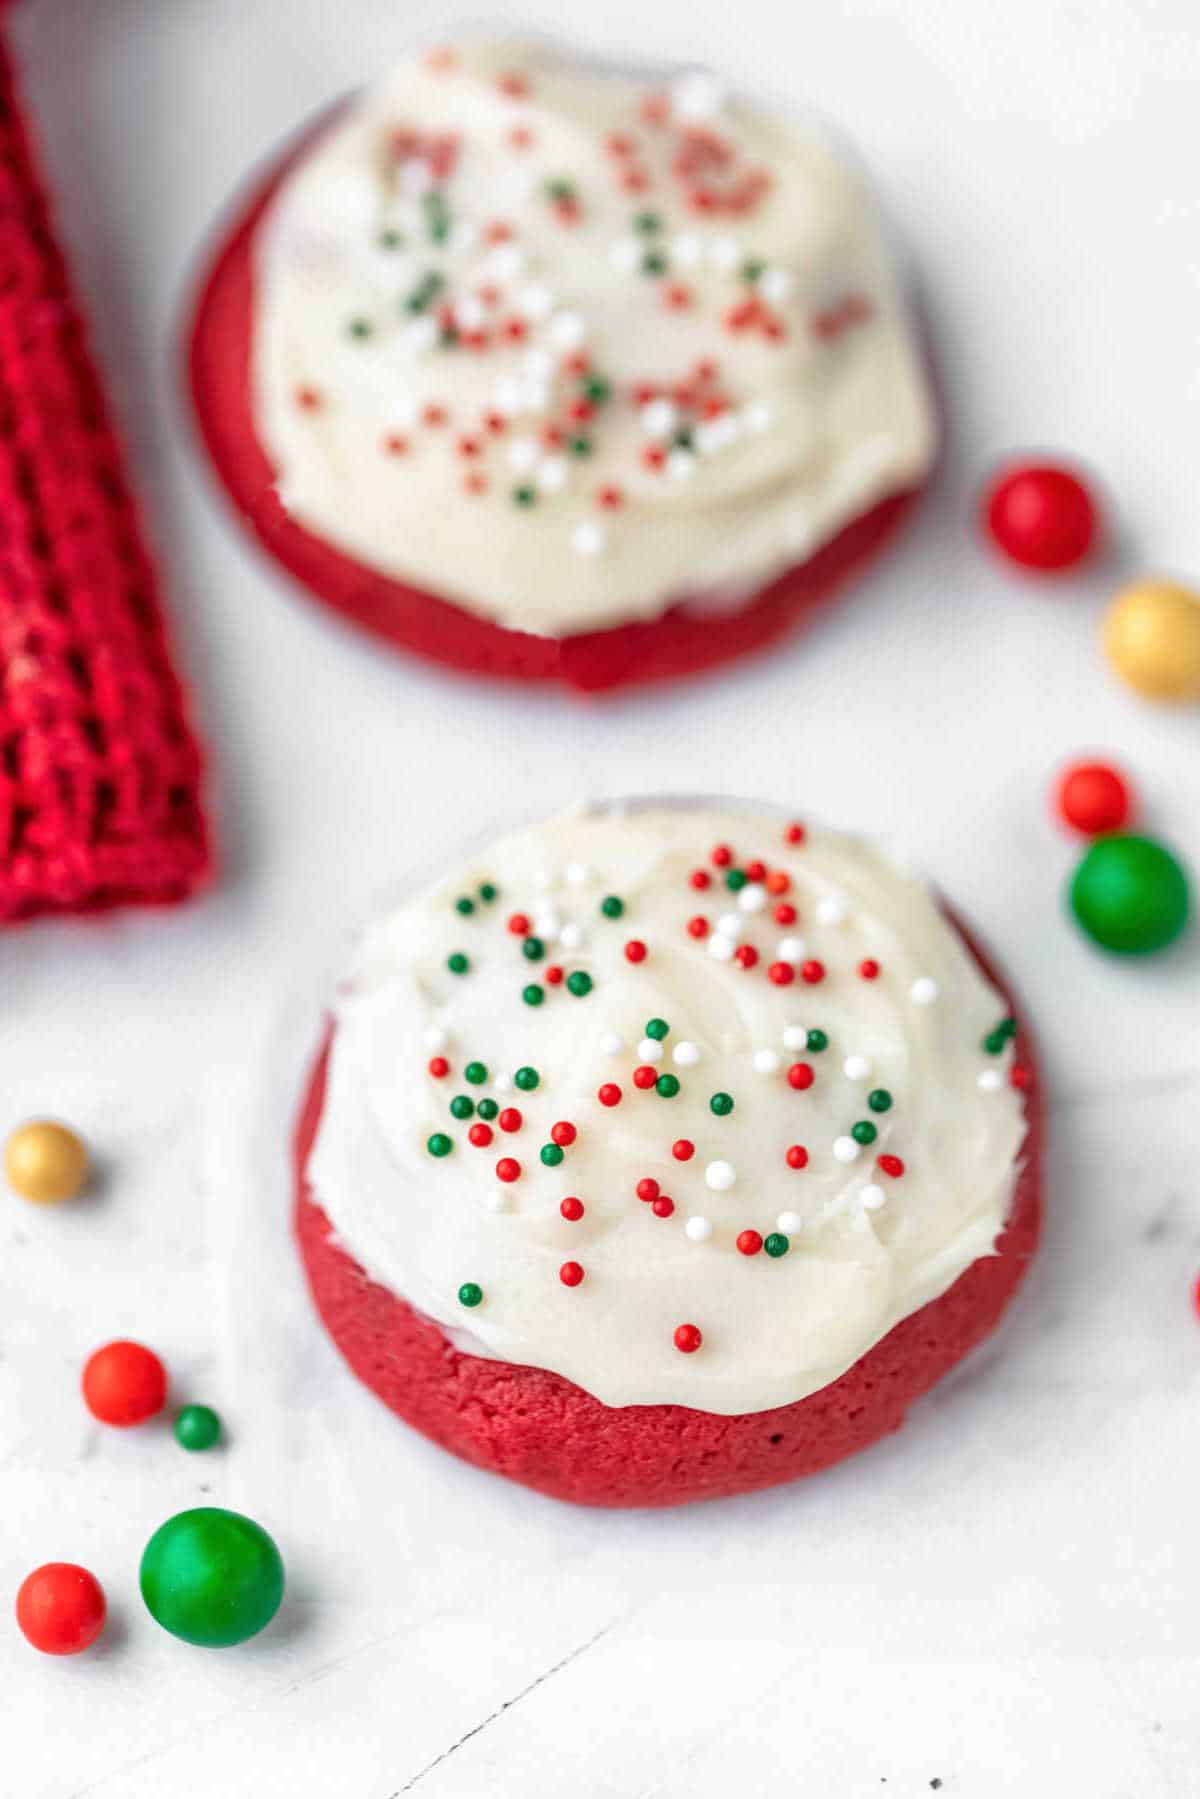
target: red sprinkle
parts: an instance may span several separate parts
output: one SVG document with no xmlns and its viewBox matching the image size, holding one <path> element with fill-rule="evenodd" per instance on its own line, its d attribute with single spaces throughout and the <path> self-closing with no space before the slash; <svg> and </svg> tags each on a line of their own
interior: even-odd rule
<svg viewBox="0 0 1200 1799">
<path fill-rule="evenodd" d="M 711 884 L 711 877 L 706 870 L 697 868 L 689 876 L 689 883 L 694 890 L 706 890 Z"/>
<path fill-rule="evenodd" d="M 513 913 L 507 921 L 507 927 L 510 933 L 523 937 L 528 935 L 532 927 L 528 916 L 522 913 Z"/>
<path fill-rule="evenodd" d="M 787 962 L 779 961 L 770 965 L 768 969 L 768 977 L 775 985 L 787 985 L 793 983 L 795 976 L 794 968 Z"/>
<path fill-rule="evenodd" d="M 560 1204 L 560 1212 L 564 1219 L 570 1222 L 576 1222 L 583 1217 L 585 1209 L 582 1203 L 577 1197 L 569 1196 L 563 1199 Z"/>
<path fill-rule="evenodd" d="M 792 822 L 787 827 L 784 833 L 784 841 L 790 845 L 800 845 L 806 840 L 806 829 L 804 825 L 798 822 Z"/>
<path fill-rule="evenodd" d="M 564 969 L 559 965 L 551 965 L 545 969 L 544 978 L 547 983 L 555 986 L 562 983 L 564 976 Z"/>
<path fill-rule="evenodd" d="M 771 871 L 766 877 L 765 883 L 768 893 L 776 895 L 786 892 L 790 886 L 790 877 L 783 871 Z"/>
<path fill-rule="evenodd" d="M 595 497 L 597 504 L 603 508 L 612 510 L 618 508 L 622 505 L 624 496 L 622 490 L 616 485 L 606 485 L 598 490 Z"/>
<path fill-rule="evenodd" d="M 742 1255 L 749 1256 L 759 1253 L 763 1246 L 763 1239 L 760 1233 L 751 1229 L 740 1232 L 736 1240 L 736 1248 Z"/>
<path fill-rule="evenodd" d="M 643 1064 L 634 1069 L 633 1082 L 637 1088 L 644 1090 L 654 1086 L 657 1079 L 657 1071 L 653 1065 Z"/>
<path fill-rule="evenodd" d="M 442 406 L 432 402 L 423 409 L 422 418 L 424 423 L 430 427 L 438 427 L 444 425 L 448 419 L 448 411 Z"/>
<path fill-rule="evenodd" d="M 449 1073 L 450 1065 L 446 1058 L 442 1056 L 435 1056 L 428 1062 L 428 1071 L 431 1076 L 438 1079 L 445 1077 Z"/>
<path fill-rule="evenodd" d="M 679 1161 L 689 1161 L 695 1154 L 695 1144 L 687 1139 L 680 1139 L 675 1141 L 672 1147 L 672 1156 Z"/>
<path fill-rule="evenodd" d="M 562 1264 L 559 1271 L 560 1280 L 566 1287 L 576 1287 L 584 1280 L 584 1268 L 575 1261 L 567 1261 Z"/>
<path fill-rule="evenodd" d="M 813 959 L 805 962 L 801 968 L 801 978 L 808 984 L 818 984 L 824 980 L 826 972 L 824 965 L 818 960 Z"/>
<path fill-rule="evenodd" d="M 790 1086 L 794 1089 L 800 1091 L 807 1090 L 812 1086 L 815 1079 L 814 1071 L 810 1064 L 803 1062 L 797 1062 L 789 1067 L 787 1071 L 787 1079 Z"/>
<path fill-rule="evenodd" d="M 528 97 L 530 90 L 530 85 L 526 76 L 519 72 L 508 72 L 499 77 L 496 84 L 499 91 L 508 98 L 517 99 L 523 99 Z"/>
<path fill-rule="evenodd" d="M 803 1169 L 808 1163 L 809 1158 L 807 1149 L 803 1145 L 796 1144 L 789 1147 L 786 1153 L 786 1161 L 788 1166 L 795 1170 Z"/>
<path fill-rule="evenodd" d="M 870 981 L 877 979 L 880 972 L 880 964 L 874 958 L 866 958 L 859 964 L 858 973 L 862 979 Z"/>
<path fill-rule="evenodd" d="M 785 902 L 775 907 L 773 916 L 776 922 L 781 925 L 790 925 L 796 922 L 797 916 L 797 909 L 793 904 Z"/>
<path fill-rule="evenodd" d="M 877 1159 L 877 1164 L 882 1172 L 894 1178 L 902 1177 L 905 1170 L 905 1165 L 901 1158 L 893 1154 L 880 1154 Z"/>
<path fill-rule="evenodd" d="M 729 867 L 733 860 L 733 850 L 727 845 L 721 844 L 714 847 L 710 854 L 710 859 L 714 866 L 721 868 Z"/>
<path fill-rule="evenodd" d="M 745 872 L 748 882 L 757 883 L 763 882 L 767 873 L 766 865 L 759 858 L 746 863 Z"/>
<path fill-rule="evenodd" d="M 503 1157 L 498 1160 L 495 1171 L 498 1179 L 506 1183 L 516 1182 L 521 1173 L 521 1165 L 515 1158 Z"/>
<path fill-rule="evenodd" d="M 384 448 L 386 453 L 392 456 L 401 456 L 407 453 L 409 446 L 409 439 L 402 434 L 394 433 L 384 437 Z"/>
<path fill-rule="evenodd" d="M 694 938 L 701 939 L 707 936 L 710 928 L 707 919 L 700 915 L 696 915 L 689 919 L 687 926 L 688 933 Z"/>
<path fill-rule="evenodd" d="M 666 309 L 674 311 L 681 311 L 689 308 L 692 301 L 691 289 L 685 284 L 681 282 L 667 284 L 662 291 L 662 302 Z"/>
<path fill-rule="evenodd" d="M 677 1327 L 673 1335 L 673 1341 L 676 1348 L 681 1352 L 687 1354 L 693 1353 L 701 1347 L 702 1341 L 702 1335 L 698 1327 L 690 1323 L 684 1323 Z"/>
<path fill-rule="evenodd" d="M 597 1096 L 601 1104 L 610 1108 L 620 1103 L 622 1096 L 621 1088 L 616 1083 L 605 1083 L 599 1088 Z"/>
<path fill-rule="evenodd" d="M 576 1141 L 577 1135 L 577 1129 L 573 1124 L 567 1121 L 559 1121 L 552 1126 L 550 1134 L 552 1141 L 560 1147 L 568 1147 Z"/>
<path fill-rule="evenodd" d="M 297 389 L 295 397 L 297 405 L 304 411 L 317 411 L 323 403 L 321 394 L 315 389 L 310 387 L 302 387 Z"/>
<path fill-rule="evenodd" d="M 647 955 L 647 945 L 640 940 L 630 939 L 624 946 L 624 953 L 627 960 L 632 963 L 637 964 L 645 960 Z"/>
<path fill-rule="evenodd" d="M 473 1146 L 482 1148 L 490 1145 L 493 1139 L 493 1131 L 487 1123 L 477 1122 L 471 1126 L 468 1132 L 468 1138 Z"/>
<path fill-rule="evenodd" d="M 759 960 L 759 953 L 751 944 L 741 944 L 735 951 L 734 958 L 740 966 L 747 970 L 755 966 Z"/>
<path fill-rule="evenodd" d="M 644 1177 L 638 1182 L 635 1190 L 638 1198 L 644 1202 L 650 1202 L 657 1198 L 660 1192 L 659 1183 L 651 1177 Z"/>
<path fill-rule="evenodd" d="M 669 1196 L 661 1195 L 651 1203 L 651 1208 L 656 1217 L 665 1218 L 671 1216 L 675 1209 L 675 1202 Z"/>
<path fill-rule="evenodd" d="M 1026 1066 L 1019 1064 L 1014 1064 L 1011 1069 L 1009 1078 L 1011 1086 L 1020 1091 L 1028 1090 L 1032 1084 L 1032 1070 Z"/>
<path fill-rule="evenodd" d="M 497 1120 L 500 1128 L 505 1132 L 512 1133 L 521 1129 L 523 1122 L 523 1118 L 519 1108 L 509 1107 L 501 1111 Z"/>
<path fill-rule="evenodd" d="M 515 126 L 508 132 L 508 143 L 515 149 L 527 149 L 534 143 L 534 135 L 531 129 L 525 126 Z"/>
</svg>

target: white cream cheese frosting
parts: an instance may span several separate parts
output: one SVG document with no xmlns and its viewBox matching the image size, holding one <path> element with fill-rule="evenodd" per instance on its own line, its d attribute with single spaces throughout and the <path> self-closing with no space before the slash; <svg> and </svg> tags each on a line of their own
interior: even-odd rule
<svg viewBox="0 0 1200 1799">
<path fill-rule="evenodd" d="M 733 1415 L 793 1403 L 833 1381 L 902 1319 L 944 1292 L 973 1261 L 990 1253 L 1010 1208 L 1025 1125 L 1021 1097 L 1009 1081 L 1012 1030 L 1004 1003 L 922 885 L 859 839 L 746 812 L 658 802 L 578 811 L 511 835 L 387 917 L 368 934 L 337 1003 L 326 1099 L 308 1174 L 340 1242 L 378 1280 L 436 1322 L 462 1349 L 560 1373 L 608 1405 L 667 1402 Z M 681 1325 L 700 1332 L 697 1350 L 676 1347 Z"/>
<path fill-rule="evenodd" d="M 257 239 L 252 383 L 256 427 L 290 516 L 365 566 L 446 597 L 502 626 L 554 638 L 651 617 L 691 595 L 735 607 L 884 497 L 919 484 L 935 455 L 934 407 L 880 223 L 864 183 L 818 131 L 750 109 L 702 74 L 654 85 L 569 66 L 527 46 L 479 44 L 413 58 L 338 116 L 283 181 Z"/>
</svg>

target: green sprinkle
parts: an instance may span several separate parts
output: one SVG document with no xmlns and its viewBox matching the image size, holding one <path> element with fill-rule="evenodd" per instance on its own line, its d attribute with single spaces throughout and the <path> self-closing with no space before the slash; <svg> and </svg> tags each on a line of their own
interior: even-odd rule
<svg viewBox="0 0 1200 1799">
<path fill-rule="evenodd" d="M 680 1089 L 680 1081 L 674 1074 L 665 1073 L 657 1077 L 655 1084 L 656 1091 L 660 1097 L 668 1098 L 675 1097 Z"/>
<path fill-rule="evenodd" d="M 548 198 L 556 202 L 573 200 L 577 195 L 577 190 L 575 185 L 571 180 L 563 178 L 552 178 L 545 183 L 545 190 Z"/>
<path fill-rule="evenodd" d="M 582 383 L 582 390 L 587 399 L 597 405 L 602 405 L 607 402 L 611 395 L 611 384 L 608 379 L 600 375 L 593 374 L 585 377 Z"/>
<path fill-rule="evenodd" d="M 461 952 L 454 952 L 447 959 L 447 969 L 455 975 L 462 975 L 468 972 L 470 964 L 467 955 Z"/>
<path fill-rule="evenodd" d="M 868 1094 L 868 1105 L 871 1110 L 877 1113 L 884 1113 L 891 1109 L 893 1102 L 893 1097 L 889 1091 L 881 1088 L 873 1090 Z"/>
<path fill-rule="evenodd" d="M 543 1164 L 549 1167 L 555 1167 L 561 1164 L 564 1158 L 564 1150 L 558 1145 L 552 1142 L 543 1145 L 540 1151 L 540 1159 Z"/>
<path fill-rule="evenodd" d="M 617 895 L 608 895 L 601 902 L 600 909 L 603 915 L 610 919 L 619 919 L 623 914 L 625 909 L 623 901 Z"/>
<path fill-rule="evenodd" d="M 690 427 L 684 425 L 674 433 L 673 441 L 676 447 L 690 450 L 694 445 L 694 433 Z"/>
<path fill-rule="evenodd" d="M 512 490 L 512 498 L 515 505 L 528 508 L 536 503 L 536 489 L 530 485 L 524 484 L 516 487 Z"/>
<path fill-rule="evenodd" d="M 543 958 L 545 951 L 544 942 L 539 938 L 529 934 L 522 941 L 522 952 L 526 959 L 537 962 Z"/>
<path fill-rule="evenodd" d="M 458 1290 L 458 1299 L 461 1305 L 468 1308 L 477 1307 L 483 1300 L 483 1290 L 476 1282 L 464 1282 Z"/>
<path fill-rule="evenodd" d="M 667 272 L 668 260 L 662 252 L 655 250 L 644 253 L 641 264 L 641 269 L 644 274 L 655 277 L 662 276 Z"/>
<path fill-rule="evenodd" d="M 1009 1017 L 1001 1021 L 982 1039 L 982 1046 L 987 1054 L 996 1055 L 1002 1053 L 1007 1044 L 1016 1033 L 1017 1026 L 1014 1018 Z"/>
<path fill-rule="evenodd" d="M 768 1255 L 774 1258 L 778 1258 L 787 1254 L 790 1247 L 789 1238 L 784 1234 L 776 1232 L 770 1234 L 764 1239 L 763 1248 Z"/>
<path fill-rule="evenodd" d="M 635 230 L 644 235 L 653 235 L 662 230 L 663 222 L 661 214 L 653 211 L 642 211 L 636 215 L 633 222 Z"/>
<path fill-rule="evenodd" d="M 856 1123 L 851 1129 L 850 1136 L 861 1145 L 869 1145 L 875 1141 L 878 1133 L 875 1125 L 869 1121 L 864 1120 Z"/>
<path fill-rule="evenodd" d="M 585 458 L 592 453 L 593 445 L 591 439 L 584 435 L 576 435 L 568 441 L 568 448 L 571 454 L 580 458 Z"/>
<path fill-rule="evenodd" d="M 487 904 L 494 902 L 498 896 L 498 888 L 492 882 L 484 882 L 479 885 L 478 893 L 480 900 Z"/>
<path fill-rule="evenodd" d="M 445 277 L 438 271 L 432 270 L 427 272 L 405 300 L 404 304 L 407 311 L 414 314 L 420 314 L 427 310 L 445 286 Z"/>
<path fill-rule="evenodd" d="M 743 870 L 736 868 L 730 868 L 725 876 L 725 884 L 728 890 L 735 892 L 739 891 L 747 884 L 747 876 Z"/>
<path fill-rule="evenodd" d="M 766 264 L 760 259 L 749 259 L 742 264 L 741 275 L 742 279 L 752 285 L 758 283 L 765 271 Z"/>
<path fill-rule="evenodd" d="M 483 1062 L 473 1060 L 467 1064 L 464 1070 L 464 1077 L 469 1084 L 476 1085 L 482 1085 L 488 1078 L 488 1071 L 486 1066 Z"/>
<path fill-rule="evenodd" d="M 820 1029 L 810 1029 L 807 1034 L 806 1044 L 809 1052 L 819 1053 L 827 1049 L 829 1042 L 828 1034 Z"/>
<path fill-rule="evenodd" d="M 396 229 L 385 229 L 379 234 L 378 243 L 381 248 L 388 251 L 396 251 L 403 247 L 405 242 L 404 235 Z"/>
<path fill-rule="evenodd" d="M 731 1113 L 734 1108 L 734 1101 L 731 1095 L 726 1092 L 718 1091 L 711 1096 L 709 1103 L 710 1109 L 714 1115 L 722 1117 Z"/>
<path fill-rule="evenodd" d="M 350 321 L 347 330 L 350 337 L 355 340 L 362 341 L 369 337 L 372 333 L 373 327 L 370 321 L 365 318 L 359 317 Z"/>
<path fill-rule="evenodd" d="M 220 1420 L 216 1411 L 204 1404 L 191 1404 L 182 1408 L 176 1416 L 173 1427 L 174 1436 L 178 1444 L 189 1452 L 204 1451 L 216 1444 L 220 1436 Z"/>
<path fill-rule="evenodd" d="M 471 1117 L 475 1109 L 474 1102 L 468 1095 L 457 1095 L 449 1102 L 449 1109 L 453 1117 L 460 1120 L 464 1120 Z"/>
<path fill-rule="evenodd" d="M 444 1133 L 438 1132 L 431 1135 L 427 1140 L 427 1148 L 430 1154 L 437 1158 L 442 1158 L 451 1153 L 453 1146 L 453 1140 Z"/>
<path fill-rule="evenodd" d="M 537 1070 L 527 1065 L 519 1068 L 514 1075 L 514 1083 L 520 1090 L 528 1092 L 535 1090 L 539 1084 L 540 1077 Z"/>
<path fill-rule="evenodd" d="M 522 991 L 522 999 L 527 1005 L 535 1007 L 543 1003 L 545 995 L 543 987 L 537 984 L 531 984 L 524 987 Z"/>
<path fill-rule="evenodd" d="M 497 1117 L 499 1110 L 498 1102 L 491 1098 L 485 1098 L 479 1100 L 477 1106 L 477 1112 L 480 1119 L 490 1122 Z"/>
<path fill-rule="evenodd" d="M 592 977 L 584 971 L 575 971 L 567 977 L 566 986 L 573 995 L 580 997 L 585 996 L 591 992 L 593 985 Z"/>
<path fill-rule="evenodd" d="M 425 216 L 427 230 L 432 241 L 436 243 L 444 243 L 448 237 L 450 228 L 450 215 L 443 195 L 435 189 L 423 196 L 422 205 Z"/>
<path fill-rule="evenodd" d="M 475 902 L 469 896 L 461 896 L 455 902 L 455 908 L 458 913 L 463 916 L 469 916 L 473 914 L 475 910 Z"/>
<path fill-rule="evenodd" d="M 450 325 L 442 328 L 439 338 L 440 347 L 447 349 L 458 347 L 460 335 L 456 326 Z"/>
<path fill-rule="evenodd" d="M 667 1021 L 658 1017 L 653 1017 L 646 1022 L 645 1031 L 646 1036 L 656 1041 L 662 1041 L 669 1033 L 670 1027 Z"/>
</svg>

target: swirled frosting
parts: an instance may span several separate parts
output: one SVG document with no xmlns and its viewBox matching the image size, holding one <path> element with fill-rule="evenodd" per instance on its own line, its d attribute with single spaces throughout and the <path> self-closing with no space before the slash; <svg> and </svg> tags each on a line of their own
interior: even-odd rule
<svg viewBox="0 0 1200 1799">
<path fill-rule="evenodd" d="M 253 360 L 254 417 L 293 518 L 371 568 L 437 593 L 507 627 L 554 638 L 656 615 L 683 597 L 736 607 L 880 499 L 919 483 L 933 459 L 933 407 L 874 208 L 861 180 L 817 132 L 745 107 L 703 74 L 651 86 L 566 66 L 525 47 L 484 44 L 412 59 L 338 117 L 283 182 L 258 239 Z"/>
<path fill-rule="evenodd" d="M 559 1372 L 607 1404 L 670 1402 L 732 1415 L 795 1402 L 835 1379 L 900 1320 L 946 1290 L 976 1258 L 989 1254 L 1009 1210 L 1024 1127 L 1021 1099 L 1008 1080 L 1012 1028 L 1003 1002 L 923 886 L 855 837 L 782 826 L 778 818 L 655 803 L 628 809 L 583 809 L 507 837 L 369 932 L 337 1005 L 327 1096 L 308 1176 L 340 1240 L 368 1271 L 472 1352 Z M 700 1333 L 699 1349 L 680 1351 L 674 1333 L 687 1323 Z"/>
</svg>

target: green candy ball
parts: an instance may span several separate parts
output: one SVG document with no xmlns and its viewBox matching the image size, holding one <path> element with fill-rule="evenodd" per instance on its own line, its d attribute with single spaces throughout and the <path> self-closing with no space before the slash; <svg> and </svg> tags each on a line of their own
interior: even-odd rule
<svg viewBox="0 0 1200 1799">
<path fill-rule="evenodd" d="M 183 1407 L 176 1417 L 173 1428 L 176 1441 L 184 1449 L 190 1451 L 201 1451 L 209 1449 L 217 1442 L 220 1434 L 220 1421 L 217 1413 L 210 1407 L 200 1404 L 193 1404 Z"/>
<path fill-rule="evenodd" d="M 1080 862 L 1069 887 L 1069 905 L 1078 924 L 1094 942 L 1117 954 L 1140 955 L 1162 950 L 1178 938 L 1187 925 L 1190 908 L 1189 884 L 1182 866 L 1166 848 L 1149 838 L 1133 835 L 1115 835 L 1096 839 Z"/>
<path fill-rule="evenodd" d="M 166 1521 L 151 1537 L 142 1555 L 139 1584 L 148 1611 L 165 1630 L 185 1641 L 202 1646 L 230 1646 L 246 1640 L 268 1625 L 280 1605 L 284 1588 L 284 1567 L 274 1540 L 253 1520 L 223 1508 L 203 1507 L 179 1513 Z"/>
</svg>

